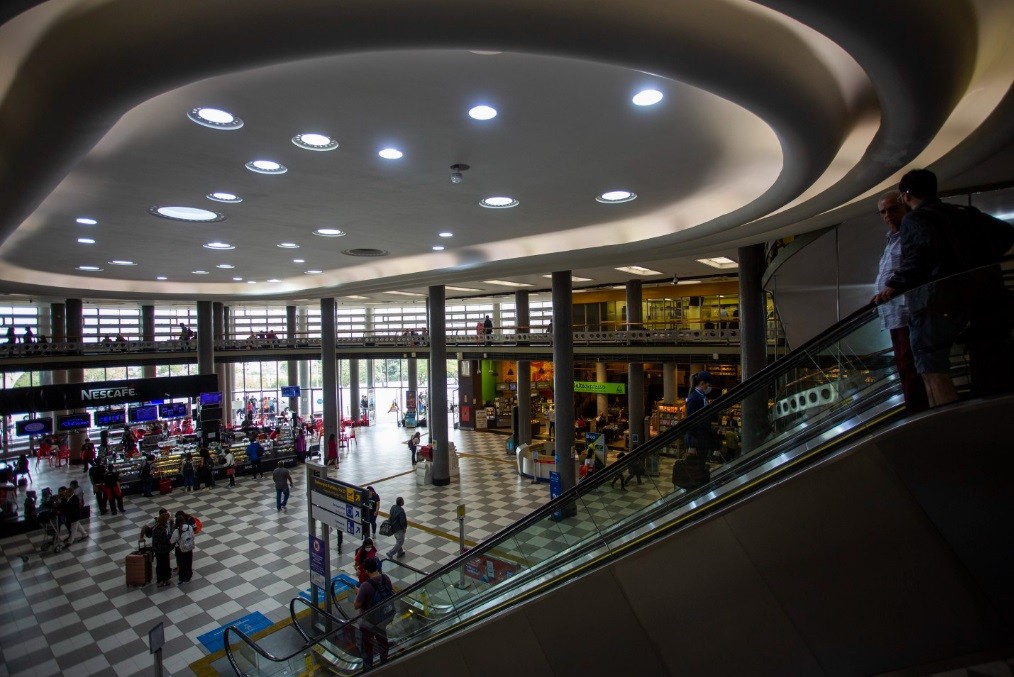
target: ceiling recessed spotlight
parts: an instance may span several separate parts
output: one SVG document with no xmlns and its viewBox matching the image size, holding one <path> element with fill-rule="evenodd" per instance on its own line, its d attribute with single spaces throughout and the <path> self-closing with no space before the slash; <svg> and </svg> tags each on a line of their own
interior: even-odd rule
<svg viewBox="0 0 1014 677">
<path fill-rule="evenodd" d="M 235 249 L 235 246 L 228 243 L 217 241 L 213 241 L 215 242 L 210 242 L 203 245 L 204 248 L 215 250 L 231 250 Z"/>
<path fill-rule="evenodd" d="M 283 242 L 276 245 L 277 247 L 287 249 L 295 249 L 300 247 L 300 245 L 295 243 L 287 242 Z"/>
<path fill-rule="evenodd" d="M 82 265 L 75 268 L 80 271 L 93 272 L 102 271 L 103 269 L 97 266 L 86 265 Z"/>
<path fill-rule="evenodd" d="M 287 173 L 287 168 L 279 163 L 268 160 L 255 160 L 246 163 L 245 168 L 256 173 L 274 175 Z"/>
<path fill-rule="evenodd" d="M 701 284 L 702 281 L 698 279 L 691 279 L 685 280 L 681 279 L 676 282 L 677 285 L 688 285 Z"/>
<path fill-rule="evenodd" d="M 483 198 L 479 203 L 482 207 L 494 209 L 505 209 L 515 207 L 519 204 L 519 201 L 511 197 L 499 196 Z"/>
<path fill-rule="evenodd" d="M 472 54 L 485 56 L 490 55 L 498 55 L 502 53 L 501 51 L 481 50 L 469 50 Z"/>
<path fill-rule="evenodd" d="M 378 152 L 379 156 L 385 159 L 389 159 L 393 160 L 402 158 L 403 154 L 400 150 L 393 148 L 385 148 Z"/>
<path fill-rule="evenodd" d="M 501 280 L 484 280 L 483 283 L 488 284 L 510 287 L 529 287 L 534 286 L 527 283 L 523 283 Z"/>
<path fill-rule="evenodd" d="M 225 203 L 239 203 L 243 201 L 241 198 L 234 194 L 225 192 L 215 192 L 205 196 L 209 199 L 213 201 Z"/>
<path fill-rule="evenodd" d="M 235 267 L 234 265 L 230 264 L 218 264 L 216 267 L 220 269 L 234 269 Z"/>
<path fill-rule="evenodd" d="M 316 133 L 308 133 L 294 136 L 292 139 L 293 144 L 304 149 L 316 151 L 328 151 L 336 149 L 339 145 L 337 141 L 333 140 L 330 136 Z"/>
<path fill-rule="evenodd" d="M 367 296 L 357 295 L 349 295 L 344 297 L 350 299 L 365 300 L 369 298 Z"/>
<path fill-rule="evenodd" d="M 197 275 L 208 275 L 209 273 L 208 271 L 204 270 L 196 270 L 192 271 L 192 274 Z"/>
<path fill-rule="evenodd" d="M 437 235 L 442 238 L 448 238 L 453 237 L 453 233 L 445 231 L 446 232 L 441 232 Z"/>
<path fill-rule="evenodd" d="M 219 222 L 225 219 L 224 215 L 216 212 L 204 209 L 184 206 L 160 206 L 156 205 L 149 208 L 149 213 L 156 216 L 172 220 L 192 222 Z"/>
<path fill-rule="evenodd" d="M 494 118 L 497 114 L 496 109 L 485 105 L 480 105 L 472 108 L 468 111 L 469 116 L 477 120 L 488 120 Z"/>
<path fill-rule="evenodd" d="M 159 281 L 166 281 L 168 278 L 165 276 L 157 276 L 155 279 Z"/>
<path fill-rule="evenodd" d="M 719 269 L 728 269 L 737 268 L 738 264 L 734 261 L 726 257 L 718 257 L 697 259 L 697 262 Z"/>
<path fill-rule="evenodd" d="M 637 198 L 636 194 L 632 192 L 623 190 L 618 190 L 614 191 L 609 191 L 601 194 L 595 198 L 597 202 L 608 204 L 627 202 L 631 201 Z"/>
<path fill-rule="evenodd" d="M 469 288 L 453 286 L 448 285 L 449 286 L 445 286 L 446 291 L 447 290 L 463 292 L 478 292 L 482 290 L 473 288 Z"/>
<path fill-rule="evenodd" d="M 269 283 L 276 283 L 280 282 L 280 280 L 275 278 L 274 278 L 266 280 Z"/>
<path fill-rule="evenodd" d="M 95 244 L 95 240 L 90 238 L 86 238 L 82 237 L 77 239 L 77 242 L 83 244 Z"/>
<path fill-rule="evenodd" d="M 324 271 L 316 269 L 315 269 L 312 269 L 304 271 L 304 274 L 311 275 L 321 274 Z"/>
<path fill-rule="evenodd" d="M 244 124 L 242 120 L 229 112 L 220 109 L 208 107 L 199 107 L 191 110 L 188 114 L 188 118 L 192 121 L 203 126 L 215 129 L 226 130 L 233 130 L 241 128 Z"/>
<path fill-rule="evenodd" d="M 243 281 L 243 278 L 241 277 L 233 277 L 232 280 L 235 281 Z"/>
<path fill-rule="evenodd" d="M 632 274 L 644 276 L 661 275 L 661 272 L 640 266 L 621 266 L 614 269 L 624 272 Z"/>
<path fill-rule="evenodd" d="M 95 225 L 98 223 L 96 219 L 92 218 L 84 217 L 80 217 L 75 219 L 77 224 L 88 225 Z"/>
<path fill-rule="evenodd" d="M 305 260 L 303 259 L 293 259 L 293 263 L 300 264 L 305 263 Z"/>
<path fill-rule="evenodd" d="M 432 250 L 437 251 L 441 251 L 445 250 L 445 247 L 443 246 L 437 245 L 432 247 Z"/>
<path fill-rule="evenodd" d="M 635 105 L 642 106 L 648 106 L 653 105 L 661 101 L 663 97 L 662 93 L 656 90 L 651 89 L 647 89 L 637 93 L 632 99 L 632 101 Z"/>
<path fill-rule="evenodd" d="M 313 234 L 324 237 L 343 237 L 347 233 L 339 229 L 333 228 L 320 228 L 312 232 Z"/>
<path fill-rule="evenodd" d="M 108 262 L 110 265 L 125 266 L 133 266 L 137 264 L 132 261 L 128 260 L 112 260 Z"/>
<path fill-rule="evenodd" d="M 257 284 L 257 282 L 253 280 L 249 280 L 248 279 L 247 284 Z"/>
<path fill-rule="evenodd" d="M 395 295 L 417 297 L 421 297 L 425 296 L 424 294 L 411 292 L 397 291 L 386 291 L 382 293 L 391 295 Z"/>
</svg>

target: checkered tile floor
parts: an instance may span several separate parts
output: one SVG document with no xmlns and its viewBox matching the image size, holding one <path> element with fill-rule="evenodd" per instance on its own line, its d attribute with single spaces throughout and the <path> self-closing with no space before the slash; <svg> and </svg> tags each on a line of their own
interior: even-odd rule
<svg viewBox="0 0 1014 677">
<path fill-rule="evenodd" d="M 159 621 L 165 622 L 164 665 L 169 675 L 191 674 L 187 666 L 207 653 L 196 638 L 236 617 L 258 610 L 274 622 L 288 616 L 288 601 L 308 586 L 305 498 L 297 490 L 290 499 L 287 512 L 277 513 L 271 479 L 254 480 L 244 475 L 231 491 L 220 481 L 215 489 L 144 498 L 137 495 L 126 497 L 126 514 L 101 516 L 96 512 L 84 523 L 90 538 L 59 553 L 38 553 L 42 531 L 0 540 L 0 556 L 7 565 L 0 570 L 0 675 L 150 675 L 152 660 L 147 651 L 147 631 Z M 420 473 L 413 472 L 406 444 L 407 431 L 395 427 L 393 417 L 381 416 L 380 425 L 360 430 L 350 449 L 343 449 L 337 478 L 361 485 L 372 484 L 380 495 L 384 514 L 399 495 L 404 497 L 411 525 L 406 541 L 405 563 L 429 572 L 458 553 L 456 505 L 467 505 L 466 538 L 476 542 L 525 516 L 548 500 L 548 487 L 517 476 L 513 459 L 505 453 L 503 435 L 452 430 L 451 438 L 460 453 L 460 477 L 444 488 L 424 484 Z M 193 581 L 168 587 L 126 588 L 123 559 L 134 549 L 140 526 L 164 506 L 173 512 L 181 508 L 200 517 L 205 525 L 195 552 Z M 83 476 L 79 467 L 33 470 L 35 488 L 60 486 Z M 346 541 L 342 554 L 333 554 L 334 571 L 352 573 L 353 543 Z M 393 539 L 378 538 L 381 552 L 393 546 Z M 299 488 L 304 477 L 301 465 L 293 477 Z"/>
</svg>

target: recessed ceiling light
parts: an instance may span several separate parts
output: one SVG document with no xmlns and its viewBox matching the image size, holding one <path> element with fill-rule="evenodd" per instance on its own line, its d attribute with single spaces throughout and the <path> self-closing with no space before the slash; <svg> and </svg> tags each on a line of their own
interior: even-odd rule
<svg viewBox="0 0 1014 677">
<path fill-rule="evenodd" d="M 598 202 L 607 204 L 627 202 L 631 201 L 637 198 L 636 194 L 632 192 L 623 190 L 604 192 L 595 198 Z"/>
<path fill-rule="evenodd" d="M 402 158 L 403 154 L 400 150 L 393 148 L 385 148 L 378 152 L 379 156 L 385 159 L 389 159 L 393 160 Z"/>
<path fill-rule="evenodd" d="M 661 101 L 663 97 L 662 93 L 656 90 L 651 89 L 647 89 L 637 93 L 632 99 L 632 101 L 635 105 L 642 106 L 648 106 L 653 105 Z"/>
<path fill-rule="evenodd" d="M 95 266 L 86 265 L 82 265 L 77 267 L 76 269 L 82 271 L 89 272 L 93 272 L 102 271 L 103 269 L 99 267 Z"/>
<path fill-rule="evenodd" d="M 199 107 L 191 110 L 188 114 L 188 118 L 192 121 L 203 126 L 215 129 L 226 130 L 233 130 L 241 128 L 244 124 L 242 120 L 230 113 L 220 109 L 208 107 Z"/>
<path fill-rule="evenodd" d="M 192 274 L 197 275 L 208 275 L 209 273 L 208 271 L 204 270 L 196 270 L 192 271 Z"/>
<path fill-rule="evenodd" d="M 324 237 L 343 237 L 347 233 L 339 229 L 333 228 L 320 228 L 312 232 L 313 234 Z"/>
<path fill-rule="evenodd" d="M 174 220 L 192 222 L 217 222 L 225 219 L 224 215 L 216 212 L 204 209 L 184 206 L 159 206 L 157 205 L 149 208 L 149 213 L 159 217 Z"/>
<path fill-rule="evenodd" d="M 697 259 L 697 262 L 719 269 L 728 269 L 737 268 L 738 264 L 734 261 L 726 257 L 720 257 Z"/>
<path fill-rule="evenodd" d="M 479 204 L 483 207 L 494 209 L 505 209 L 514 207 L 519 204 L 518 200 L 510 197 L 500 196 L 488 197 L 481 200 Z"/>
<path fill-rule="evenodd" d="M 165 276 L 157 276 L 155 279 L 159 281 L 166 281 L 168 278 Z"/>
<path fill-rule="evenodd" d="M 350 299 L 364 300 L 368 299 L 368 297 L 359 295 L 348 295 L 344 297 Z"/>
<path fill-rule="evenodd" d="M 616 267 L 615 270 L 632 274 L 644 276 L 660 275 L 663 273 L 651 269 L 639 266 L 624 266 L 622 267 Z"/>
<path fill-rule="evenodd" d="M 306 262 L 305 261 L 304 259 L 303 259 L 293 259 L 293 263 L 301 264 Z"/>
<path fill-rule="evenodd" d="M 626 289 L 626 285 L 615 285 L 611 287 L 611 289 L 618 290 L 622 290 Z"/>
<path fill-rule="evenodd" d="M 534 285 L 529 284 L 509 281 L 499 280 L 484 280 L 484 284 L 489 284 L 510 287 L 530 287 Z"/>
<path fill-rule="evenodd" d="M 699 280 L 680 280 L 675 284 L 680 285 L 690 285 L 699 284 L 703 281 Z"/>
<path fill-rule="evenodd" d="M 572 275 L 572 282 L 581 282 L 592 281 L 592 278 L 586 278 Z M 549 274 L 544 274 L 542 277 L 551 279 L 553 275 Z"/>
<path fill-rule="evenodd" d="M 288 242 L 283 242 L 275 245 L 280 248 L 291 249 L 299 248 L 300 246 L 299 244 Z"/>
<path fill-rule="evenodd" d="M 452 232 L 444 231 L 446 232 L 441 232 L 437 235 L 442 238 L 448 238 L 453 237 L 453 233 Z"/>
<path fill-rule="evenodd" d="M 311 275 L 321 274 L 324 271 L 316 269 L 315 269 L 312 269 L 304 271 L 304 274 Z"/>
<path fill-rule="evenodd" d="M 228 243 L 217 241 L 213 241 L 203 245 L 204 248 L 215 250 L 231 250 L 235 249 L 235 246 Z"/>
<path fill-rule="evenodd" d="M 76 218 L 76 223 L 84 225 L 95 225 L 98 223 L 96 219 L 92 218 L 84 217 Z"/>
<path fill-rule="evenodd" d="M 253 280 L 249 280 L 248 279 L 247 284 L 257 284 L 257 282 Z"/>
<path fill-rule="evenodd" d="M 243 199 L 234 194 L 225 192 L 214 192 L 206 196 L 209 200 L 225 203 L 239 203 L 243 201 Z"/>
<path fill-rule="evenodd" d="M 437 251 L 442 251 L 446 249 L 444 248 L 446 247 L 437 245 L 432 247 L 432 250 Z"/>
<path fill-rule="evenodd" d="M 468 50 L 472 53 L 476 55 L 480 55 L 484 56 L 491 55 L 498 55 L 502 53 L 501 51 L 481 50 Z"/>
<path fill-rule="evenodd" d="M 132 261 L 128 260 L 112 260 L 107 262 L 111 265 L 124 266 L 133 266 L 137 264 Z"/>
<path fill-rule="evenodd" d="M 82 237 L 77 239 L 77 242 L 83 244 L 95 244 L 95 240 L 90 238 L 86 238 Z"/>
<path fill-rule="evenodd" d="M 243 281 L 243 278 L 241 277 L 233 277 L 232 280 L 235 281 Z"/>
<path fill-rule="evenodd" d="M 266 281 L 269 283 L 277 283 L 281 280 L 273 278 Z"/>
<path fill-rule="evenodd" d="M 246 163 L 245 167 L 249 170 L 257 173 L 273 175 L 279 174 L 283 174 L 287 172 L 287 168 L 279 163 L 268 160 L 255 160 Z"/>
<path fill-rule="evenodd" d="M 469 116 L 477 120 L 488 120 L 493 118 L 497 115 L 497 111 L 492 107 L 484 105 L 480 105 L 472 108 L 468 111 Z"/>
<path fill-rule="evenodd" d="M 445 286 L 446 291 L 447 290 L 465 292 L 478 292 L 482 290 L 471 288 L 460 287 L 452 286 Z"/>
<path fill-rule="evenodd" d="M 422 297 L 426 295 L 418 293 L 399 291 L 386 291 L 382 293 L 391 295 L 395 295 L 417 297 Z"/>
<path fill-rule="evenodd" d="M 334 140 L 329 136 L 317 133 L 297 134 L 292 140 L 293 144 L 304 149 L 316 151 L 328 151 L 336 149 L 339 145 L 337 141 Z"/>
<path fill-rule="evenodd" d="M 231 264 L 218 264 L 216 267 L 220 269 L 231 269 L 235 268 L 235 266 Z"/>
</svg>

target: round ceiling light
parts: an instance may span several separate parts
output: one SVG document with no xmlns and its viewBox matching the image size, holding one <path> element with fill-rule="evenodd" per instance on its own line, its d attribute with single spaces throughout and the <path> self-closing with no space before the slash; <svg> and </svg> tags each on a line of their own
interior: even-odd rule
<svg viewBox="0 0 1014 677">
<path fill-rule="evenodd" d="M 76 219 L 76 223 L 84 225 L 95 225 L 98 223 L 96 219 L 87 217 L 80 217 Z"/>
<path fill-rule="evenodd" d="M 263 174 L 274 175 L 283 174 L 287 172 L 287 168 L 279 163 L 269 160 L 254 160 L 246 163 L 245 167 L 252 172 Z"/>
<path fill-rule="evenodd" d="M 225 203 L 239 203 L 243 201 L 239 196 L 226 192 L 215 192 L 205 196 L 209 199 L 213 201 Z"/>
<path fill-rule="evenodd" d="M 103 269 L 97 266 L 86 265 L 82 265 L 75 268 L 80 271 L 93 272 L 102 271 Z"/>
<path fill-rule="evenodd" d="M 308 133 L 306 134 L 298 134 L 292 138 L 293 144 L 304 149 L 316 151 L 329 151 L 338 148 L 339 144 L 329 136 L 315 133 Z"/>
<path fill-rule="evenodd" d="M 632 201 L 637 198 L 636 194 L 632 192 L 623 190 L 617 190 L 615 191 L 608 191 L 596 197 L 596 201 L 606 204 L 612 204 Z"/>
<path fill-rule="evenodd" d="M 158 276 L 157 275 L 156 280 L 161 281 L 166 281 L 168 278 L 165 276 Z"/>
<path fill-rule="evenodd" d="M 480 105 L 472 108 L 468 111 L 469 116 L 477 120 L 488 120 L 494 118 L 497 114 L 496 109 L 485 105 Z"/>
<path fill-rule="evenodd" d="M 305 263 L 305 259 L 293 259 L 293 263 L 300 264 Z"/>
<path fill-rule="evenodd" d="M 204 248 L 215 250 L 231 250 L 235 249 L 235 246 L 225 242 L 213 241 L 215 242 L 210 242 L 203 245 Z"/>
<path fill-rule="evenodd" d="M 276 245 L 277 247 L 287 249 L 295 249 L 300 247 L 300 245 L 295 243 L 287 242 L 283 242 Z"/>
<path fill-rule="evenodd" d="M 192 121 L 203 126 L 214 129 L 225 130 L 233 130 L 241 128 L 244 124 L 242 120 L 229 112 L 220 109 L 208 107 L 199 107 L 191 110 L 188 114 L 188 118 Z"/>
<path fill-rule="evenodd" d="M 253 280 L 249 280 L 248 279 L 247 284 L 257 284 L 257 282 Z"/>
<path fill-rule="evenodd" d="M 324 271 L 316 269 L 315 269 L 312 269 L 304 271 L 305 274 L 310 275 L 320 274 Z"/>
<path fill-rule="evenodd" d="M 135 266 L 136 264 L 135 262 L 128 260 L 111 260 L 107 262 L 111 265 L 124 266 Z"/>
<path fill-rule="evenodd" d="M 324 237 L 343 237 L 347 233 L 339 229 L 331 228 L 320 228 L 312 232 L 313 234 Z"/>
<path fill-rule="evenodd" d="M 82 237 L 77 239 L 77 242 L 83 244 L 95 244 L 95 240 L 90 238 L 86 238 Z"/>
<path fill-rule="evenodd" d="M 389 159 L 393 160 L 402 158 L 403 154 L 400 150 L 393 148 L 385 148 L 378 152 L 379 156 L 385 159 Z"/>
<path fill-rule="evenodd" d="M 273 279 L 268 279 L 267 282 L 272 283 L 277 283 L 281 281 L 279 279 L 271 278 Z"/>
<path fill-rule="evenodd" d="M 208 271 L 204 270 L 196 270 L 192 271 L 192 274 L 197 275 L 208 275 L 209 273 Z"/>
<path fill-rule="evenodd" d="M 234 269 L 235 267 L 234 265 L 230 264 L 218 264 L 216 267 L 220 269 Z"/>
<path fill-rule="evenodd" d="M 441 232 L 437 235 L 442 238 L 448 238 L 453 237 L 453 233 L 452 232 L 444 231 L 446 232 Z"/>
<path fill-rule="evenodd" d="M 150 214 L 163 218 L 179 221 L 194 222 L 217 222 L 225 220 L 225 215 L 205 209 L 182 206 L 160 206 L 156 205 L 148 209 Z"/>
<path fill-rule="evenodd" d="M 519 203 L 519 201 L 511 197 L 499 196 L 494 197 L 489 197 L 482 199 L 479 203 L 482 207 L 494 209 L 504 209 L 516 207 Z"/>
<path fill-rule="evenodd" d="M 241 277 L 233 277 L 232 280 L 235 281 L 243 281 L 243 278 Z"/>
<path fill-rule="evenodd" d="M 648 106 L 653 105 L 661 101 L 663 97 L 662 93 L 656 90 L 651 89 L 647 89 L 637 93 L 632 99 L 632 101 L 635 105 L 642 106 Z"/>
<path fill-rule="evenodd" d="M 441 251 L 445 250 L 445 247 L 444 246 L 436 245 L 437 246 L 433 246 L 432 249 L 434 251 Z"/>
</svg>

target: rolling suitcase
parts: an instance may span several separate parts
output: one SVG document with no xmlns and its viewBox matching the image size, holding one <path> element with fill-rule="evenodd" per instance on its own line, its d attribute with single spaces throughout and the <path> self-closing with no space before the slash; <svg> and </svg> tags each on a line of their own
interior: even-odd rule
<svg viewBox="0 0 1014 677">
<path fill-rule="evenodd" d="M 138 543 L 138 550 L 126 556 L 126 586 L 143 586 L 151 582 L 152 578 L 152 567 L 153 555 L 150 548 L 145 547 L 145 543 L 143 540 Z"/>
<path fill-rule="evenodd" d="M 168 494 L 172 492 L 173 485 L 172 484 L 172 478 L 164 477 L 159 479 L 158 486 L 160 494 Z"/>
</svg>

